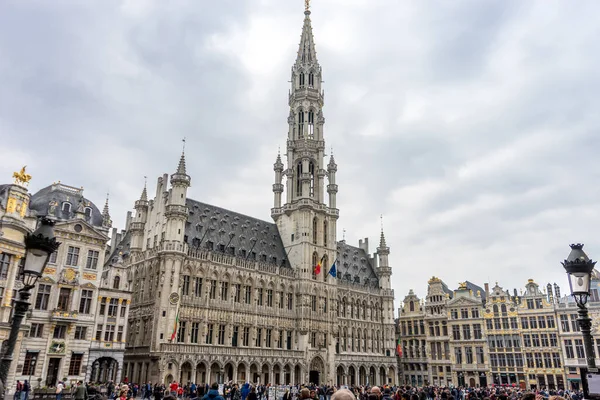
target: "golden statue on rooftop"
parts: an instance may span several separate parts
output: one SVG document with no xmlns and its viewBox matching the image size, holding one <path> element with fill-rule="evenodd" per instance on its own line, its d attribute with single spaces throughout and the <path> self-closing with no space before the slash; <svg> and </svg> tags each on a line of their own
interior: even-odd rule
<svg viewBox="0 0 600 400">
<path fill-rule="evenodd" d="M 25 186 L 28 184 L 32 177 L 32 176 L 26 173 L 26 169 L 27 165 L 23 166 L 19 172 L 14 172 L 13 175 L 14 180 L 14 184 L 18 185 Z"/>
</svg>

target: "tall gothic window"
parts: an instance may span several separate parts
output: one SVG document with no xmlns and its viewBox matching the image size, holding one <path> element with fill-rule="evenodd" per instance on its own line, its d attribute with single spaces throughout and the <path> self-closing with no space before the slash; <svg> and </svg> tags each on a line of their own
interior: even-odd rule
<svg viewBox="0 0 600 400">
<path fill-rule="evenodd" d="M 316 217 L 314 217 L 313 220 L 313 244 L 317 244 L 317 235 L 318 221 Z M 313 264 L 316 265 L 316 263 Z"/>
<path fill-rule="evenodd" d="M 304 87 L 305 83 L 305 74 L 301 72 L 299 75 L 299 85 L 300 87 Z M 310 74 L 309 76 L 309 83 L 310 81 Z"/>
<path fill-rule="evenodd" d="M 301 109 L 298 113 L 298 138 L 303 138 L 304 136 L 304 124 L 305 120 L 304 115 L 304 111 L 302 110 Z"/>
<path fill-rule="evenodd" d="M 316 280 L 317 276 L 315 272 L 315 266 L 317 265 L 318 261 L 318 254 L 315 252 L 314 251 L 312 258 L 312 278 Z"/>
<path fill-rule="evenodd" d="M 314 110 L 313 112 L 312 110 L 308 112 L 308 134 L 309 138 L 314 138 Z"/>
<path fill-rule="evenodd" d="M 314 75 L 311 71 L 309 74 L 308 81 L 308 83 L 309 87 L 313 87 L 314 85 Z"/>
<path fill-rule="evenodd" d="M 327 246 L 328 242 L 328 222 L 325 220 L 323 223 L 323 242 L 324 246 Z"/>
<path fill-rule="evenodd" d="M 297 165 L 296 178 L 296 188 L 297 196 L 302 196 L 302 185 L 301 176 L 303 172 L 302 163 L 303 162 L 299 162 Z"/>
<path fill-rule="evenodd" d="M 314 197 L 315 175 L 315 170 L 314 163 L 311 161 L 309 164 L 310 181 L 310 185 L 309 192 L 310 197 Z M 316 240 L 315 243 L 316 245 Z"/>
</svg>

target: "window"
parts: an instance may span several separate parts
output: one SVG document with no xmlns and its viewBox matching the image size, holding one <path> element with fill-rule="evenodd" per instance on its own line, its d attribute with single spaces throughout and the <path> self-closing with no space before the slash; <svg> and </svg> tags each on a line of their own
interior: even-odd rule
<svg viewBox="0 0 600 400">
<path fill-rule="evenodd" d="M 465 351 L 466 363 L 469 364 L 473 364 L 473 356 L 472 347 L 465 347 Z"/>
<path fill-rule="evenodd" d="M 102 335 L 103 325 L 98 323 L 95 338 L 95 340 L 100 341 L 102 339 Z M 133 334 L 133 332 L 130 333 Z"/>
<path fill-rule="evenodd" d="M 577 321 L 577 314 L 571 314 L 570 319 L 571 317 L 571 327 L 573 332 L 579 332 L 580 330 L 579 325 Z"/>
<path fill-rule="evenodd" d="M 82 290 L 81 293 L 79 309 L 79 313 L 82 314 L 89 314 L 90 312 L 93 295 L 93 291 L 91 290 Z"/>
<path fill-rule="evenodd" d="M 115 326 L 116 325 L 109 325 L 111 324 L 107 325 L 104 333 L 104 341 L 108 341 L 112 342 L 114 340 Z"/>
<path fill-rule="evenodd" d="M 126 314 L 126 311 L 127 307 L 125 302 L 123 302 L 120 309 L 120 316 L 121 318 L 125 318 Z"/>
<path fill-rule="evenodd" d="M 217 281 L 215 280 L 210 280 L 210 285 L 209 298 L 212 299 L 216 299 L 216 295 Z"/>
<path fill-rule="evenodd" d="M 468 313 L 468 309 L 461 309 L 461 318 L 463 319 L 467 319 L 469 318 Z"/>
<path fill-rule="evenodd" d="M 550 347 L 557 347 L 557 335 L 555 333 L 552 333 L 549 335 Z"/>
<path fill-rule="evenodd" d="M 202 293 L 202 286 L 203 280 L 201 277 L 197 277 L 195 278 L 194 291 L 194 295 L 197 297 L 201 297 Z"/>
<path fill-rule="evenodd" d="M 273 307 L 273 291 L 272 289 L 268 289 L 267 292 L 267 306 L 269 307 Z"/>
<path fill-rule="evenodd" d="M 565 346 L 566 358 L 571 359 L 575 358 L 574 352 L 573 349 L 572 340 L 568 339 L 570 340 L 565 340 Z"/>
<path fill-rule="evenodd" d="M 311 332 L 310 343 L 311 341 L 311 347 L 316 347 L 316 332 Z"/>
<path fill-rule="evenodd" d="M 29 337 L 36 338 L 41 338 L 43 334 L 43 329 L 44 325 L 42 324 L 36 323 L 32 323 L 31 326 L 29 333 Z"/>
<path fill-rule="evenodd" d="M 527 305 L 527 309 L 534 309 L 534 300 L 532 299 L 527 299 L 526 303 Z"/>
<path fill-rule="evenodd" d="M 53 332 L 53 338 L 56 339 L 64 339 L 66 334 L 66 326 L 64 325 L 56 325 Z"/>
<path fill-rule="evenodd" d="M 575 339 L 574 341 L 577 358 L 583 359 L 585 356 L 583 344 L 583 341 L 580 339 Z"/>
<path fill-rule="evenodd" d="M 477 308 L 473 308 L 471 309 L 472 317 L 473 318 L 479 318 L 479 310 Z"/>
<path fill-rule="evenodd" d="M 537 348 L 540 347 L 540 339 L 538 334 L 532 334 L 532 346 Z"/>
<path fill-rule="evenodd" d="M 476 352 L 477 364 L 482 364 L 482 366 L 485 362 L 484 357 L 484 351 L 483 347 L 476 347 Z"/>
<path fill-rule="evenodd" d="M 214 325 L 215 324 L 208 324 L 208 327 L 206 337 L 206 344 L 211 344 L 213 343 Z"/>
<path fill-rule="evenodd" d="M 71 204 L 68 202 L 63 202 L 62 205 L 62 211 L 68 213 L 72 212 L 71 211 Z"/>
<path fill-rule="evenodd" d="M 456 340 L 460 340 L 460 328 L 458 325 L 454 325 L 453 327 L 452 325 L 453 339 Z"/>
<path fill-rule="evenodd" d="M 0 253 L 0 279 L 4 279 L 3 280 L 7 279 L 12 256 L 11 255 L 6 253 L 2 253 L 1 255 Z"/>
<path fill-rule="evenodd" d="M 531 336 L 529 334 L 525 334 L 524 336 L 523 334 L 523 341 L 524 347 L 531 347 Z"/>
<path fill-rule="evenodd" d="M 26 353 L 22 371 L 22 375 L 35 375 L 35 369 L 36 361 L 37 363 L 38 352 L 34 352 L 28 351 Z"/>
<path fill-rule="evenodd" d="M 541 341 L 541 346 L 544 347 L 549 347 L 549 343 L 548 336 L 547 334 L 542 334 L 540 335 Z M 550 368 L 552 367 L 547 367 Z"/>
<path fill-rule="evenodd" d="M 538 319 L 538 327 L 541 329 L 545 329 L 546 327 L 546 320 L 544 316 L 539 316 Z"/>
<path fill-rule="evenodd" d="M 52 264 L 55 264 L 57 260 L 58 251 L 53 251 L 55 252 L 51 253 L 50 257 L 48 262 Z"/>
<path fill-rule="evenodd" d="M 287 334 L 286 344 L 286 348 L 287 350 L 291 350 L 292 346 L 292 333 L 290 330 Z"/>
<path fill-rule="evenodd" d="M 292 310 L 293 308 L 293 295 L 292 293 L 288 293 L 287 296 L 287 305 L 288 310 Z"/>
<path fill-rule="evenodd" d="M 246 304 L 250 304 L 251 302 L 251 286 L 245 286 L 245 302 Z"/>
<path fill-rule="evenodd" d="M 220 297 L 222 301 L 227 301 L 228 299 L 228 289 L 229 285 L 228 282 L 221 282 L 221 292 Z"/>
<path fill-rule="evenodd" d="M 278 304 L 279 308 L 284 308 L 284 292 L 278 292 L 278 295 L 279 299 Z"/>
<path fill-rule="evenodd" d="M 461 364 L 463 363 L 462 354 L 462 349 L 460 348 L 455 348 L 455 358 L 456 364 Z"/>
<path fill-rule="evenodd" d="M 316 295 L 311 295 L 311 310 L 314 312 L 316 312 L 317 299 Z"/>
<path fill-rule="evenodd" d="M 466 340 L 470 340 L 471 338 L 470 325 L 466 324 L 462 326 L 463 330 L 463 339 Z"/>
<path fill-rule="evenodd" d="M 177 330 L 177 334 L 176 341 L 179 343 L 183 343 L 185 342 L 186 332 L 186 321 L 180 321 L 179 324 L 179 326 Z"/>
<path fill-rule="evenodd" d="M 125 326 L 121 325 L 119 326 L 118 327 L 117 336 L 117 340 L 118 342 L 122 342 L 123 341 L 124 327 Z"/>
<path fill-rule="evenodd" d="M 118 306 L 118 299 L 114 298 L 112 298 L 109 303 L 107 316 L 111 317 L 115 317 L 117 316 Z"/>
<path fill-rule="evenodd" d="M 451 315 L 451 319 L 458 319 L 458 311 L 454 309 L 453 309 L 450 311 Z"/>
<path fill-rule="evenodd" d="M 220 345 L 224 345 L 225 343 L 225 325 L 221 324 L 223 325 L 219 325 L 218 340 L 218 344 Z"/>
<path fill-rule="evenodd" d="M 283 348 L 283 332 L 281 329 L 279 332 L 279 336 L 277 342 L 277 347 L 281 349 Z"/>
<path fill-rule="evenodd" d="M 530 317 L 529 320 L 530 328 L 533 329 L 537 329 L 537 321 L 536 317 Z"/>
<path fill-rule="evenodd" d="M 259 306 L 263 306 L 263 288 L 258 288 L 257 291 L 257 305 Z"/>
<path fill-rule="evenodd" d="M 261 347 L 262 343 L 262 328 L 257 328 L 257 332 L 256 336 L 255 347 Z"/>
<path fill-rule="evenodd" d="M 234 302 L 236 303 L 240 303 L 241 297 L 241 284 L 235 284 L 234 287 Z"/>
<path fill-rule="evenodd" d="M 243 330 L 242 341 L 242 345 L 246 347 L 250 346 L 249 345 L 250 332 L 250 328 L 248 327 L 244 327 Z"/>
<path fill-rule="evenodd" d="M 238 326 L 234 326 L 233 328 L 232 341 L 232 347 L 237 347 L 238 345 L 239 328 Z"/>
<path fill-rule="evenodd" d="M 554 317 L 552 316 L 547 316 L 547 327 L 552 329 L 555 328 L 555 324 Z"/>
<path fill-rule="evenodd" d="M 272 329 L 266 329 L 266 333 L 265 344 L 267 348 L 271 348 L 272 340 Z"/>
<path fill-rule="evenodd" d="M 328 222 L 326 221 L 324 221 L 323 226 L 323 242 L 324 246 L 327 246 L 328 242 Z"/>
<path fill-rule="evenodd" d="M 35 305 L 35 309 L 40 310 L 47 310 L 49 302 L 51 290 L 51 285 L 41 284 L 38 287 Z"/>
<path fill-rule="evenodd" d="M 99 315 L 105 315 L 106 309 L 106 297 L 102 297 L 100 302 Z"/>
<path fill-rule="evenodd" d="M 71 246 L 70 247 L 69 245 L 67 254 L 66 265 L 71 266 L 78 266 L 80 248 Z"/>
<path fill-rule="evenodd" d="M 535 303 L 536 309 L 541 309 L 543 308 L 543 304 L 542 299 L 538 298 L 539 299 L 535 299 Z"/>
<path fill-rule="evenodd" d="M 86 340 L 87 332 L 87 327 L 77 326 L 75 328 L 74 339 L 77 340 Z"/>
<path fill-rule="evenodd" d="M 570 328 L 567 315 L 560 315 L 560 319 L 562 331 L 565 332 L 570 332 Z"/>
<path fill-rule="evenodd" d="M 113 280 L 113 289 L 120 289 L 120 276 L 115 276 Z"/>
<path fill-rule="evenodd" d="M 528 317 L 522 317 L 521 319 L 521 323 L 522 329 L 529 329 Z"/>
<path fill-rule="evenodd" d="M 182 280 L 181 294 L 186 296 L 189 295 L 190 283 L 190 276 L 188 275 L 183 275 Z"/>
<path fill-rule="evenodd" d="M 511 329 L 515 330 L 518 329 L 518 325 L 517 318 L 515 317 L 511 317 L 510 320 L 510 325 Z"/>
<path fill-rule="evenodd" d="M 81 367 L 83 356 L 83 354 L 79 353 L 72 353 L 71 358 L 69 365 L 69 376 L 75 376 L 80 374 Z"/>
<path fill-rule="evenodd" d="M 482 339 L 482 334 L 481 325 L 479 324 L 474 324 L 473 327 L 473 331 L 474 339 Z"/>
<path fill-rule="evenodd" d="M 60 288 L 58 301 L 57 305 L 57 309 L 61 311 L 69 311 L 70 305 L 71 293 L 71 289 L 67 288 Z"/>
<path fill-rule="evenodd" d="M 89 250 L 86 264 L 86 268 L 91 269 L 97 269 L 98 260 L 99 256 L 99 252 L 94 250 Z M 77 255 L 79 251 L 79 249 L 78 248 L 77 251 Z M 67 264 L 70 265 L 77 265 L 75 264 Z"/>
<path fill-rule="evenodd" d="M 199 322 L 193 322 L 191 327 L 191 331 L 190 342 L 193 343 L 197 344 L 199 335 L 200 326 Z"/>
<path fill-rule="evenodd" d="M 552 353 L 553 363 L 554 368 L 561 368 L 561 360 L 560 353 Z"/>
</svg>

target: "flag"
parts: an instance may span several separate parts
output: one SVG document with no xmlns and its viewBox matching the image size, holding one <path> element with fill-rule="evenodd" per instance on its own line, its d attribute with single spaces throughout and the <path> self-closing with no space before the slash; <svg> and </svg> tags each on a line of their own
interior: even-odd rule
<svg viewBox="0 0 600 400">
<path fill-rule="evenodd" d="M 319 275 L 320 274 L 323 263 L 324 263 L 325 255 L 323 255 L 323 256 L 319 262 L 314 267 L 314 273 L 315 275 Z"/>
<path fill-rule="evenodd" d="M 330 275 L 335 278 L 337 277 L 337 273 L 336 264 L 337 260 L 335 260 L 330 269 L 328 273 Z"/>
<path fill-rule="evenodd" d="M 179 315 L 180 309 L 179 304 L 180 306 L 180 300 L 177 305 L 176 317 L 174 322 L 173 331 L 171 337 L 171 342 L 175 342 L 174 341 L 177 335 L 179 324 Z"/>
<path fill-rule="evenodd" d="M 398 337 L 396 349 L 396 354 L 397 352 L 398 357 L 402 357 L 402 350 L 401 341 L 400 337 Z"/>
</svg>

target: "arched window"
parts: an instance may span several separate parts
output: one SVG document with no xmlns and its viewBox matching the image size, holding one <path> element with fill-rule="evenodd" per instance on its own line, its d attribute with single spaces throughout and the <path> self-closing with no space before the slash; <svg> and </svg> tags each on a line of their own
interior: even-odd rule
<svg viewBox="0 0 600 400">
<path fill-rule="evenodd" d="M 342 313 L 342 317 L 346 318 L 346 315 L 347 307 L 346 301 L 345 297 L 342 301 L 342 307 L 341 311 Z"/>
<path fill-rule="evenodd" d="M 328 242 L 328 222 L 325 220 L 323 223 L 323 242 L 324 246 L 327 246 Z"/>
<path fill-rule="evenodd" d="M 308 83 L 309 87 L 313 87 L 314 85 L 314 75 L 311 71 L 309 74 L 308 81 Z"/>
<path fill-rule="evenodd" d="M 119 289 L 120 287 L 120 278 L 119 276 L 115 276 L 113 282 L 113 289 Z"/>
<path fill-rule="evenodd" d="M 299 75 L 299 85 L 300 87 L 304 87 L 305 83 L 305 75 L 302 71 Z M 309 79 L 310 81 L 310 76 Z"/>
<path fill-rule="evenodd" d="M 301 109 L 298 113 L 298 138 L 303 138 L 304 136 L 304 124 L 305 120 L 304 111 L 302 110 Z"/>
<path fill-rule="evenodd" d="M 313 253 L 312 262 L 312 278 L 315 279 L 317 278 L 316 272 L 315 268 L 318 262 L 318 256 L 316 252 Z"/>
<path fill-rule="evenodd" d="M 318 222 L 317 217 L 314 217 L 313 220 L 313 227 L 312 231 L 313 237 L 313 244 L 317 244 L 317 234 Z M 316 263 L 312 264 L 315 265 L 316 265 Z"/>
<path fill-rule="evenodd" d="M 86 207 L 84 210 L 84 215 L 85 213 L 86 220 L 90 220 L 92 216 L 92 209 L 90 207 Z"/>
<path fill-rule="evenodd" d="M 312 110 L 311 109 L 308 113 L 308 134 L 309 138 L 314 138 L 314 111 Z"/>
<path fill-rule="evenodd" d="M 502 304 L 501 306 L 501 310 L 502 316 L 507 316 L 507 308 L 505 304 Z"/>
<path fill-rule="evenodd" d="M 411 301 L 410 300 L 409 307 L 410 312 L 414 312 L 414 303 L 415 302 Z"/>
<path fill-rule="evenodd" d="M 309 191 L 310 197 L 314 197 L 314 193 L 315 173 L 315 169 L 314 164 L 312 161 L 309 163 L 310 183 L 310 187 Z"/>
<path fill-rule="evenodd" d="M 361 350 L 361 331 L 360 327 L 357 331 L 357 337 L 356 344 L 357 352 L 360 352 Z"/>
<path fill-rule="evenodd" d="M 301 176 L 303 172 L 302 163 L 303 162 L 299 162 L 297 165 L 296 176 L 296 188 L 297 196 L 302 196 L 302 185 Z"/>
<path fill-rule="evenodd" d="M 71 203 L 67 202 L 63 202 L 62 205 L 62 211 L 65 212 L 70 213 L 71 211 Z"/>
<path fill-rule="evenodd" d="M 497 305 L 495 303 L 493 306 L 493 311 L 494 315 L 498 315 L 499 310 Z"/>
</svg>

